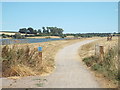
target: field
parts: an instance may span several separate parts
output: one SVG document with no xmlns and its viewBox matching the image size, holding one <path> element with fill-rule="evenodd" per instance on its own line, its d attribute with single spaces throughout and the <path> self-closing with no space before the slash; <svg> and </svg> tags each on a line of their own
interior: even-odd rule
<svg viewBox="0 0 120 90">
<path fill-rule="evenodd" d="M 86 66 L 87 64 L 88 69 L 92 70 L 92 74 L 93 72 L 94 74 L 98 80 L 99 81 L 100 81 L 102 86 L 106 88 L 113 88 L 118 86 L 118 80 L 119 82 L 118 78 L 120 78 L 116 75 L 118 75 L 118 62 L 119 64 L 118 59 L 118 37 L 114 37 L 111 41 L 107 41 L 107 39 L 105 38 L 100 39 L 102 40 L 97 40 L 97 41 L 81 46 L 83 47 L 79 49 L 79 54 L 81 58 L 85 64 Z M 101 61 L 97 56 L 96 58 L 95 51 L 95 45 L 99 45 L 104 47 L 104 54 L 103 61 Z"/>
</svg>

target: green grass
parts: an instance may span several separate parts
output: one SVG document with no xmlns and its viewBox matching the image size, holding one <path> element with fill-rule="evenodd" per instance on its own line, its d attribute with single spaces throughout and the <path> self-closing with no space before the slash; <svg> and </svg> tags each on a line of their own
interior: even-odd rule
<svg viewBox="0 0 120 90">
<path fill-rule="evenodd" d="M 93 64 L 98 62 L 98 58 L 94 56 L 89 56 L 91 57 L 84 58 L 83 60 L 88 67 L 91 67 Z"/>
<path fill-rule="evenodd" d="M 41 83 L 34 84 L 38 87 L 43 87 L 44 84 L 42 83 Z"/>
<path fill-rule="evenodd" d="M 34 79 L 32 80 L 37 80 L 41 81 L 43 79 Z"/>
<path fill-rule="evenodd" d="M 84 58 L 83 61 L 88 67 L 91 67 L 91 69 L 99 73 L 102 73 L 105 77 L 109 79 L 114 80 L 120 81 L 120 74 L 118 74 L 118 62 L 119 64 L 118 57 L 118 46 L 114 46 L 116 47 L 109 48 L 107 52 L 106 52 L 104 56 L 104 60 L 101 62 L 99 61 L 99 57 L 98 59 L 95 55 L 88 57 Z"/>
</svg>

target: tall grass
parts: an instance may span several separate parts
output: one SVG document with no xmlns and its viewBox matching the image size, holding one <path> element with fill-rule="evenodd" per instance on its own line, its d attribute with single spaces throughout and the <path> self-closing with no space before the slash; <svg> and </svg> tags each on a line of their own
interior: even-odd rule
<svg viewBox="0 0 120 90">
<path fill-rule="evenodd" d="M 2 75 L 3 77 L 16 76 L 22 76 L 35 75 L 39 73 L 37 73 L 38 69 L 40 71 L 42 68 L 42 63 L 41 63 L 42 61 L 38 51 L 36 48 L 32 49 L 29 49 L 31 48 L 27 45 L 23 47 L 21 47 L 18 45 L 14 45 L 10 46 L 6 45 L 7 46 L 3 46 L 2 49 Z"/>
<path fill-rule="evenodd" d="M 94 55 L 83 59 L 83 60 L 88 67 L 91 67 L 91 69 L 101 73 L 106 77 L 109 79 L 114 80 L 120 81 L 120 76 L 118 74 L 118 69 L 119 71 L 118 66 L 119 63 L 118 58 L 118 45 L 117 45 L 113 47 L 108 49 L 104 56 L 104 60 L 101 62 L 99 62 L 99 58 Z"/>
</svg>

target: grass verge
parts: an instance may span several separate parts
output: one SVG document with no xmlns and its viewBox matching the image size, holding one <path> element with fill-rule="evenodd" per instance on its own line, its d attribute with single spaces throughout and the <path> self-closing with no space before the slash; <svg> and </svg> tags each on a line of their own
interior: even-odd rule
<svg viewBox="0 0 120 90">
<path fill-rule="evenodd" d="M 55 67 L 55 60 L 54 58 L 58 50 L 64 47 L 65 46 L 78 42 L 82 41 L 83 40 L 87 40 L 83 38 L 82 39 L 74 40 L 68 40 L 54 41 L 38 43 L 25 44 L 21 44 L 11 45 L 2 46 L 2 76 L 5 77 L 23 76 L 21 77 L 26 76 L 40 75 L 44 76 L 42 75 L 47 75 L 52 72 L 54 71 Z M 42 49 L 42 58 L 41 58 L 37 49 L 38 47 L 42 47 L 43 51 Z M 87 39 L 91 39 L 93 38 L 89 38 Z"/>
<path fill-rule="evenodd" d="M 81 53 L 79 53 L 81 57 L 82 55 L 82 60 L 85 64 L 88 67 L 93 71 L 95 71 L 95 74 L 99 74 L 97 75 L 95 76 L 102 75 L 98 78 L 104 78 L 106 80 L 105 83 L 106 84 L 105 87 L 112 87 L 112 88 L 114 87 L 118 87 L 118 82 L 120 82 L 120 75 L 118 75 L 118 71 L 119 71 L 118 67 L 119 63 L 118 58 L 118 38 L 116 37 L 114 37 L 112 41 L 106 41 L 106 39 L 104 38 L 101 40 L 96 41 L 85 45 L 83 46 L 82 47 L 80 50 Z M 104 54 L 103 61 L 99 60 L 101 59 L 95 55 L 95 45 L 98 44 L 104 46 L 104 52 L 105 52 Z M 107 85 L 107 83 L 112 83 L 108 86 Z M 104 83 L 103 81 L 102 83 Z"/>
</svg>

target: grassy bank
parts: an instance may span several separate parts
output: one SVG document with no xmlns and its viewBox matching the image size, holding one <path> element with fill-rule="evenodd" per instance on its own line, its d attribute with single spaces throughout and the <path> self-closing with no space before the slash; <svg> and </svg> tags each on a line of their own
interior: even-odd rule
<svg viewBox="0 0 120 90">
<path fill-rule="evenodd" d="M 14 45 L 2 46 L 2 62 L 3 60 L 2 64 L 3 72 L 2 70 L 3 77 L 19 76 L 23 76 L 38 75 L 47 75 L 52 72 L 54 71 L 55 67 L 55 60 L 54 58 L 58 50 L 68 45 L 78 42 L 88 39 L 93 39 L 91 38 L 81 38 L 83 39 L 72 40 L 68 40 L 54 41 L 38 43 L 24 44 L 18 44 Z M 43 48 L 42 53 L 42 58 L 41 58 L 37 49 L 38 47 L 42 47 Z"/>
<path fill-rule="evenodd" d="M 106 38 L 104 38 L 102 39 L 89 44 L 87 44 L 81 47 L 83 48 L 80 49 L 80 53 L 79 53 L 82 58 L 83 61 L 87 67 L 88 67 L 93 71 L 95 71 L 95 75 L 100 78 L 99 81 L 101 78 L 102 82 L 101 82 L 103 85 L 103 87 L 117 87 L 118 85 L 119 80 L 120 82 L 120 78 L 118 74 L 118 62 L 119 64 L 118 57 L 118 39 L 119 38 L 115 37 L 111 40 L 113 41 L 107 41 Z M 95 46 L 96 44 L 104 46 L 104 54 L 103 61 L 99 60 L 101 59 L 95 55 Z"/>
</svg>

